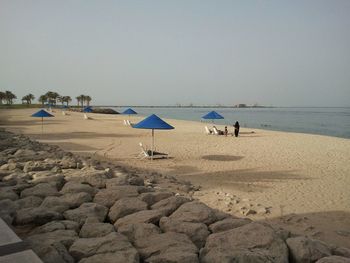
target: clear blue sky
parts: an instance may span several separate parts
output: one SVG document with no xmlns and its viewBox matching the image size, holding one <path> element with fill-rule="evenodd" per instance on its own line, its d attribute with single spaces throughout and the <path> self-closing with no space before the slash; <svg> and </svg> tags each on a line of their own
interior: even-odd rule
<svg viewBox="0 0 350 263">
<path fill-rule="evenodd" d="M 104 105 L 153 105 L 168 105 L 177 103 L 216 104 L 256 103 L 279 106 L 350 106 L 350 0 L 281 1 L 277 0 L 241 1 L 206 1 L 202 0 L 140 1 L 44 0 L 40 1 L 22 0 L 0 0 L 0 90 L 12 90 L 19 98 L 30 92 L 38 96 L 49 90 L 74 97 L 80 94 L 87 94 L 93 97 L 93 104 Z"/>
</svg>

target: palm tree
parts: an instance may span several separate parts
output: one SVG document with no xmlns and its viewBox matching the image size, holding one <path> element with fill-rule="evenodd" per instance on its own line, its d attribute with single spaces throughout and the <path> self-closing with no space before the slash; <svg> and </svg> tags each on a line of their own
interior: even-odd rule
<svg viewBox="0 0 350 263">
<path fill-rule="evenodd" d="M 69 105 L 69 102 L 73 101 L 72 100 L 70 96 L 63 96 L 62 98 L 64 103 L 65 101 L 68 108 Z"/>
<path fill-rule="evenodd" d="M 58 96 L 57 99 L 57 101 L 62 103 L 63 106 L 64 103 L 63 96 Z"/>
<path fill-rule="evenodd" d="M 3 104 L 3 100 L 7 99 L 6 98 L 6 94 L 5 93 L 0 91 L 0 104 Z"/>
<path fill-rule="evenodd" d="M 42 107 L 44 107 L 45 101 L 46 103 L 48 99 L 46 95 L 41 95 L 38 100 L 38 101 L 42 103 Z"/>
<path fill-rule="evenodd" d="M 78 96 L 76 97 L 77 101 L 77 106 L 81 105 L 80 104 L 80 98 L 81 100 L 80 96 Z"/>
<path fill-rule="evenodd" d="M 33 94 L 29 94 L 23 97 L 22 98 L 22 104 L 24 100 L 25 101 L 26 101 L 27 104 L 31 104 L 32 100 L 36 99 L 35 98 Z"/>
<path fill-rule="evenodd" d="M 28 105 L 29 104 L 28 101 L 28 95 L 24 96 L 23 96 L 21 100 L 22 100 L 22 103 L 23 105 L 25 101 Z"/>
<path fill-rule="evenodd" d="M 82 108 L 84 107 L 85 98 L 85 94 L 84 96 L 83 94 L 79 96 L 80 98 L 80 100 Z"/>
<path fill-rule="evenodd" d="M 16 99 L 17 99 L 16 95 L 14 94 L 10 91 L 5 91 L 5 97 L 7 104 L 13 104 L 13 100 Z"/>
<path fill-rule="evenodd" d="M 50 92 L 48 92 L 45 94 L 47 97 L 50 104 L 52 104 L 56 105 L 57 98 L 60 96 L 57 92 L 48 91 Z"/>
<path fill-rule="evenodd" d="M 85 99 L 87 103 L 87 106 L 89 106 L 92 99 L 88 94 L 86 97 L 85 95 Z"/>
</svg>

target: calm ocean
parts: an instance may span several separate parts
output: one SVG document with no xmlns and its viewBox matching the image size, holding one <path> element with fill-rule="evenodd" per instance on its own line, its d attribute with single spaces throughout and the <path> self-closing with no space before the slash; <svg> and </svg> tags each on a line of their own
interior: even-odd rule
<svg viewBox="0 0 350 263">
<path fill-rule="evenodd" d="M 141 115 L 147 116 L 154 113 L 161 117 L 166 118 L 185 120 L 200 121 L 201 117 L 209 111 L 214 110 L 224 116 L 225 120 L 216 120 L 215 123 L 220 124 L 232 125 L 235 121 L 239 121 L 242 127 L 256 128 L 272 130 L 326 135 L 345 138 L 350 138 L 350 108 L 158 108 L 136 107 L 133 109 Z M 120 113 L 126 108 L 112 107 Z"/>
</svg>

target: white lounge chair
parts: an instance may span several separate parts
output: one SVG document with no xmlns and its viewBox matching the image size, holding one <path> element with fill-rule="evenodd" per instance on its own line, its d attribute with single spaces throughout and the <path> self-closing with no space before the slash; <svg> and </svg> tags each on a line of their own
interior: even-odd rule
<svg viewBox="0 0 350 263">
<path fill-rule="evenodd" d="M 224 135 L 222 131 L 217 130 L 217 128 L 215 127 L 213 127 L 213 133 L 216 135 Z"/>
<path fill-rule="evenodd" d="M 65 116 L 66 114 L 66 112 L 64 111 L 62 111 L 62 115 Z"/>
<path fill-rule="evenodd" d="M 123 120 L 124 125 L 127 126 L 128 125 L 126 121 L 127 120 Z"/>
<path fill-rule="evenodd" d="M 88 115 L 84 113 L 84 117 L 82 117 L 86 120 L 92 119 L 91 118 L 87 116 Z"/>
<path fill-rule="evenodd" d="M 127 125 L 132 126 L 132 123 L 128 120 L 126 120 Z"/>
<path fill-rule="evenodd" d="M 141 142 L 139 143 L 141 150 L 141 151 L 139 155 L 140 158 L 142 159 L 146 158 L 150 159 L 161 158 L 168 158 L 168 154 L 164 153 L 160 153 L 160 152 L 153 151 L 153 156 L 151 150 L 147 150 L 144 148 L 142 143 Z"/>
<path fill-rule="evenodd" d="M 207 135 L 209 135 L 213 134 L 213 131 L 211 130 L 206 126 L 205 125 L 205 130 Z"/>
</svg>

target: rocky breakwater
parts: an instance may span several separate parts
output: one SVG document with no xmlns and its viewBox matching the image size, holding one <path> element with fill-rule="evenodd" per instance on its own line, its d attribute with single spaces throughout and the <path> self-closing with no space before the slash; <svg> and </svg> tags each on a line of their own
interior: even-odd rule
<svg viewBox="0 0 350 263">
<path fill-rule="evenodd" d="M 103 262 L 155 262 L 221 262 L 350 262 L 350 249 L 331 246 L 321 242 L 303 237 L 294 237 L 288 232 L 263 223 L 254 222 L 246 218 L 238 218 L 212 208 L 191 198 L 191 192 L 196 189 L 189 184 L 155 174 L 151 175 L 140 175 L 124 171 L 120 168 L 113 166 L 108 167 L 63 151 L 55 146 L 38 143 L 22 136 L 0 130 L 0 214 L 32 248 L 44 262 L 78 262 L 82 263 Z"/>
<path fill-rule="evenodd" d="M 96 107 L 92 108 L 92 113 L 109 114 L 120 114 L 120 113 L 112 109 L 108 108 L 94 108 Z M 68 110 L 72 111 L 77 112 L 83 112 L 83 109 L 81 108 L 71 108 Z"/>
</svg>

